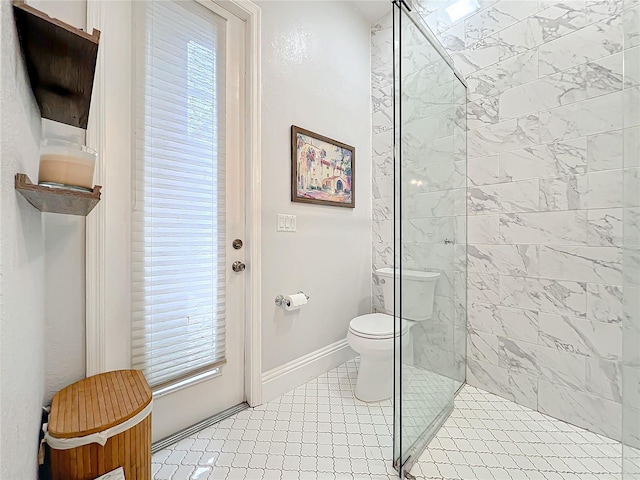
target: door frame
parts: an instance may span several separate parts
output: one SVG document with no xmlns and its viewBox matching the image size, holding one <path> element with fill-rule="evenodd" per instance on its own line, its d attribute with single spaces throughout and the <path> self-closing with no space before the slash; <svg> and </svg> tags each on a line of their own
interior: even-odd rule
<svg viewBox="0 0 640 480">
<path fill-rule="evenodd" d="M 87 0 L 87 30 L 95 28 L 102 32 L 95 78 L 92 107 L 86 137 L 86 145 L 99 152 L 94 182 L 105 187 L 103 197 L 86 221 L 86 375 L 90 376 L 110 370 L 131 367 L 122 363 L 125 356 L 129 359 L 129 336 L 124 346 L 122 332 L 124 327 L 130 333 L 130 311 L 128 298 L 123 301 L 119 285 L 130 276 L 130 245 L 114 245 L 106 240 L 124 224 L 127 242 L 130 237 L 130 201 L 132 145 L 130 141 L 122 141 L 124 136 L 132 137 L 131 87 L 133 79 L 132 62 L 123 62 L 123 58 L 130 58 L 131 18 L 126 18 L 127 8 L 132 0 L 105 7 L 104 0 Z M 246 191 L 245 224 L 247 256 L 245 299 L 245 399 L 252 407 L 262 403 L 261 252 L 261 42 L 261 12 L 259 7 L 249 0 L 210 0 L 244 20 L 246 28 L 246 81 L 245 102 L 246 138 L 245 179 Z M 120 269 L 108 265 L 107 250 L 110 254 L 124 259 Z M 122 185 L 115 185 L 111 196 L 108 178 L 122 181 Z M 120 74 L 119 81 L 105 81 L 115 70 Z M 105 32 L 106 24 L 114 30 Z M 127 108 L 127 118 L 122 118 Z"/>
</svg>

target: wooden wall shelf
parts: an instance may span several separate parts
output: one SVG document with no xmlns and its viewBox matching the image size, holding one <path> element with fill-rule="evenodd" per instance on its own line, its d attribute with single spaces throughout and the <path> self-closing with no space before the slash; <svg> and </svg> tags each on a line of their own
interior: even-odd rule
<svg viewBox="0 0 640 480">
<path fill-rule="evenodd" d="M 13 6 L 17 29 L 32 89 L 39 106 L 42 117 L 85 129 L 87 125 L 96 64 L 100 32 L 94 29 L 91 35 L 70 25 L 53 18 L 38 10 L 25 4 L 23 0 L 14 0 Z"/>
<path fill-rule="evenodd" d="M 18 192 L 24 196 L 29 203 L 42 212 L 66 214 L 85 216 L 95 207 L 100 200 L 101 196 L 101 186 L 94 186 L 93 192 L 86 192 L 61 188 L 59 189 L 36 185 L 32 184 L 27 175 L 19 173 L 15 175 L 15 187 Z"/>
</svg>

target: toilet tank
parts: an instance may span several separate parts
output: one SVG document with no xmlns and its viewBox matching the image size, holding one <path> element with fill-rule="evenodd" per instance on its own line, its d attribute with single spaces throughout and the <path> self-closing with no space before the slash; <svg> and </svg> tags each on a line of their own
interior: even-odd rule
<svg viewBox="0 0 640 480">
<path fill-rule="evenodd" d="M 406 320 L 419 321 L 424 321 L 431 318 L 433 311 L 435 287 L 441 273 L 433 272 L 416 271 L 403 269 L 400 276 L 400 269 L 395 270 L 396 281 L 401 281 L 401 288 L 402 302 L 397 306 L 403 310 L 395 313 Z M 386 313 L 393 315 L 394 311 L 394 268 L 382 268 L 375 271 L 380 285 L 381 284 L 383 289 L 384 307 Z"/>
</svg>

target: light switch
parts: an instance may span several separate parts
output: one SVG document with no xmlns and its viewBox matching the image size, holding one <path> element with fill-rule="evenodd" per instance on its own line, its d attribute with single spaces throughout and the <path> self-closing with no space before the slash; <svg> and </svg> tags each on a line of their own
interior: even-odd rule
<svg viewBox="0 0 640 480">
<path fill-rule="evenodd" d="M 292 215 L 278 214 L 277 219 L 277 232 L 297 232 L 297 223 L 296 216 Z"/>
</svg>

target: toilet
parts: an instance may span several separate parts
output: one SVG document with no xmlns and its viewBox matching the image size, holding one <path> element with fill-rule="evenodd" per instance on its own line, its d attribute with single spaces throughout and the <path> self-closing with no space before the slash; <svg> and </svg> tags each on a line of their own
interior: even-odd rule
<svg viewBox="0 0 640 480">
<path fill-rule="evenodd" d="M 410 345 L 410 328 L 418 322 L 429 320 L 433 312 L 435 286 L 440 276 L 438 272 L 427 272 L 402 270 L 402 318 L 393 318 L 394 294 L 394 268 L 382 268 L 375 271 L 383 290 L 383 294 L 385 313 L 375 313 L 358 316 L 351 320 L 347 336 L 347 342 L 353 350 L 360 354 L 360 363 L 355 391 L 356 398 L 365 402 L 377 402 L 390 398 L 393 393 L 393 365 L 394 341 L 400 336 L 404 349 Z M 395 270 L 396 279 L 400 280 L 400 270 Z"/>
</svg>

